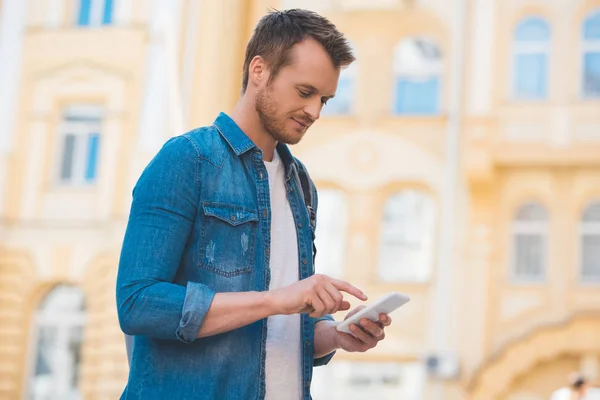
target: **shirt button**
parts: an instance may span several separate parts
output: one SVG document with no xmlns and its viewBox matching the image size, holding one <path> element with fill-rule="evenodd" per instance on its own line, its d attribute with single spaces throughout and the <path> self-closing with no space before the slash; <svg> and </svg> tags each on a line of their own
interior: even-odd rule
<svg viewBox="0 0 600 400">
<path fill-rule="evenodd" d="M 260 178 L 262 181 L 263 177 L 263 172 L 260 172 Z"/>
<path fill-rule="evenodd" d="M 307 260 L 305 259 L 302 260 L 302 261 L 305 266 L 307 264 Z"/>
<path fill-rule="evenodd" d="M 270 249 L 268 247 L 265 251 L 265 253 L 268 257 L 270 253 Z"/>
<path fill-rule="evenodd" d="M 231 221 L 235 221 L 236 219 L 234 215 L 231 216 Z"/>
<path fill-rule="evenodd" d="M 263 211 L 263 217 L 265 217 L 266 219 L 267 215 L 267 211 L 265 208 Z"/>
<path fill-rule="evenodd" d="M 301 228 L 302 228 L 302 223 L 298 223 L 298 227 Z"/>
<path fill-rule="evenodd" d="M 306 343 L 306 347 L 310 347 L 311 343 L 310 340 L 306 340 L 305 345 Z"/>
</svg>

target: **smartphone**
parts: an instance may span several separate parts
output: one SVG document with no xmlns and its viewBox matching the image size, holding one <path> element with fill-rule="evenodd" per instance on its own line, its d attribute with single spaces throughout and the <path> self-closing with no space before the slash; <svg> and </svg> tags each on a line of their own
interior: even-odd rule
<svg viewBox="0 0 600 400">
<path fill-rule="evenodd" d="M 396 292 L 391 292 L 379 299 L 374 303 L 361 310 L 351 317 L 339 324 L 336 329 L 341 332 L 351 333 L 350 328 L 349 330 L 351 324 L 356 324 L 360 326 L 359 321 L 364 318 L 375 322 L 379 320 L 380 314 L 389 314 L 401 306 L 410 301 L 410 296 Z"/>
</svg>

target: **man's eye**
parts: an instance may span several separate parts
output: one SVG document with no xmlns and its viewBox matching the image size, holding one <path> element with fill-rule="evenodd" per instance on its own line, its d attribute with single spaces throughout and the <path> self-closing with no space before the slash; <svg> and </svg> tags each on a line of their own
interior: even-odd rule
<svg viewBox="0 0 600 400">
<path fill-rule="evenodd" d="M 306 92 L 302 91 L 299 91 L 301 97 L 306 98 L 310 97 L 311 93 Z"/>
</svg>

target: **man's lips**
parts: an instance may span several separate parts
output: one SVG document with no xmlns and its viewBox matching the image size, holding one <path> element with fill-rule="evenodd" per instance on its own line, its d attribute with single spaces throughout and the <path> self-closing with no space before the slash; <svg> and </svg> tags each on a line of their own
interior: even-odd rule
<svg viewBox="0 0 600 400">
<path fill-rule="evenodd" d="M 313 123 L 301 121 L 295 118 L 292 118 L 292 119 L 303 127 L 306 128 L 307 128 Z"/>
</svg>

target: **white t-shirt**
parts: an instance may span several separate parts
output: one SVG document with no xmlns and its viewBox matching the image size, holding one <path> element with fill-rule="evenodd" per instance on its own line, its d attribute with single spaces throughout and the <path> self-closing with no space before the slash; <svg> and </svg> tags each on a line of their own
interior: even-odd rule
<svg viewBox="0 0 600 400">
<path fill-rule="evenodd" d="M 301 399 L 302 395 L 300 314 L 291 315 L 277 315 L 267 318 L 268 328 L 266 347 L 266 400 Z M 286 195 L 284 166 L 276 150 L 272 162 L 264 162 L 268 173 L 271 208 L 270 283 L 270 290 L 282 288 L 299 280 L 298 267 L 298 255 L 297 238 L 294 218 Z"/>
</svg>

